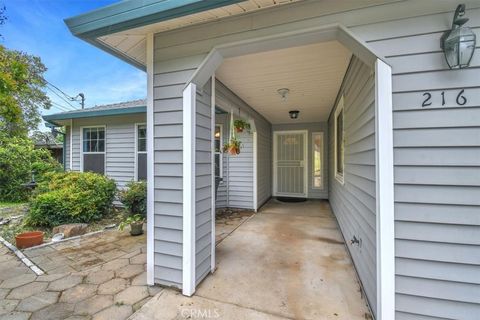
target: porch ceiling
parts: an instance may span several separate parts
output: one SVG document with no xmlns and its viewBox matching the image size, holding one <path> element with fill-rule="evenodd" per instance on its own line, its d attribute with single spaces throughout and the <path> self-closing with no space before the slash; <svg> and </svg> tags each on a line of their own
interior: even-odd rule
<svg viewBox="0 0 480 320">
<path fill-rule="evenodd" d="M 216 73 L 216 77 L 273 124 L 290 123 L 301 123 L 326 121 L 333 105 L 351 56 L 351 52 L 337 41 L 330 41 L 321 43 L 266 52 L 226 59 Z M 285 102 L 276 90 L 287 87 L 290 91 Z M 291 110 L 300 110 L 299 120 L 291 120 L 287 112 Z"/>
</svg>

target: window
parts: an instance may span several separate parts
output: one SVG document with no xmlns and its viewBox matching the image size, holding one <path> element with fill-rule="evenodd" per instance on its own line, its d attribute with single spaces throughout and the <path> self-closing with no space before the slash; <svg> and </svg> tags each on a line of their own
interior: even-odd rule
<svg viewBox="0 0 480 320">
<path fill-rule="evenodd" d="M 216 125 L 215 128 L 214 140 L 215 154 L 215 176 L 218 177 L 223 177 L 223 157 L 221 152 L 222 148 L 222 144 L 223 130 L 222 125 Z"/>
<path fill-rule="evenodd" d="M 344 148 L 345 150 L 344 143 L 345 143 L 344 138 L 344 99 L 342 96 L 336 108 L 335 115 L 335 124 L 334 122 L 335 130 L 335 173 L 336 179 L 342 183 L 344 182 Z"/>
<path fill-rule="evenodd" d="M 105 133 L 105 127 L 103 126 L 101 127 L 93 127 L 83 128 L 82 133 L 82 171 L 87 172 L 94 172 L 104 174 L 105 172 L 105 150 L 106 146 Z"/>
<path fill-rule="evenodd" d="M 323 177 L 322 173 L 323 163 L 323 132 L 316 132 L 312 134 L 312 153 L 313 159 L 312 163 L 313 169 L 313 180 L 312 184 L 313 188 L 319 189 L 323 189 Z"/>
<path fill-rule="evenodd" d="M 136 129 L 136 139 L 137 139 L 136 143 L 137 151 L 136 149 L 137 154 L 136 171 L 136 180 L 147 180 L 147 151 L 146 142 L 147 144 L 146 125 L 144 124 L 137 124 Z"/>
</svg>

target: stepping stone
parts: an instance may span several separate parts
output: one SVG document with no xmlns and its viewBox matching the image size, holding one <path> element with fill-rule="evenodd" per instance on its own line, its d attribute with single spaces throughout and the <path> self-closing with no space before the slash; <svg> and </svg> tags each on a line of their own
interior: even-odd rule
<svg viewBox="0 0 480 320">
<path fill-rule="evenodd" d="M 10 289 L 14 288 L 19 287 L 28 283 L 32 282 L 36 279 L 36 275 L 32 274 L 21 274 L 12 278 L 6 280 L 1 283 L 0 288 L 5 288 Z"/>
<path fill-rule="evenodd" d="M 67 290 L 62 293 L 60 298 L 60 302 L 72 303 L 76 303 L 86 299 L 96 294 L 97 285 L 89 284 L 80 284 L 76 286 Z"/>
<path fill-rule="evenodd" d="M 100 285 L 98 289 L 98 293 L 101 294 L 113 294 L 117 293 L 126 288 L 128 282 L 124 279 L 118 278 L 116 278 L 111 280 Z"/>
<path fill-rule="evenodd" d="M 31 314 L 30 313 L 20 312 L 11 312 L 0 316 L 0 320 L 28 320 Z"/>
<path fill-rule="evenodd" d="M 47 289 L 50 291 L 62 291 L 73 287 L 81 283 L 83 279 L 83 277 L 82 276 L 74 275 L 70 275 L 63 278 L 51 282 Z"/>
<path fill-rule="evenodd" d="M 132 280 L 131 284 L 134 285 L 141 285 L 146 286 L 147 284 L 147 276 L 146 272 L 144 272 L 138 275 L 134 278 Z"/>
<path fill-rule="evenodd" d="M 10 300 L 4 299 L 0 301 L 0 315 L 3 315 L 13 311 L 19 302 L 18 300 Z"/>
<path fill-rule="evenodd" d="M 42 282 L 32 282 L 17 288 L 13 289 L 7 297 L 9 299 L 20 299 L 18 300 L 24 299 L 38 293 L 45 291 L 48 285 L 48 283 Z"/>
<path fill-rule="evenodd" d="M 104 264 L 102 267 L 103 270 L 117 270 L 129 264 L 129 260 L 127 259 L 115 259 Z"/>
<path fill-rule="evenodd" d="M 102 311 L 101 311 L 93 316 L 92 320 L 123 320 L 128 318 L 132 313 L 132 307 L 127 305 L 112 305 L 112 306 Z"/>
<path fill-rule="evenodd" d="M 145 264 L 146 262 L 146 255 L 147 254 L 143 253 L 131 258 L 130 259 L 130 263 L 133 264 Z"/>
<path fill-rule="evenodd" d="M 49 305 L 56 303 L 58 299 L 59 293 L 57 292 L 43 292 L 27 298 L 22 300 L 17 306 L 16 310 L 20 311 L 33 312 L 41 309 Z"/>
<path fill-rule="evenodd" d="M 37 277 L 36 281 L 47 282 L 51 282 L 59 279 L 64 277 L 69 273 L 57 273 L 53 274 L 48 274 L 42 275 Z"/>
<path fill-rule="evenodd" d="M 149 294 L 148 290 L 146 286 L 131 286 L 120 292 L 116 295 L 114 299 L 115 303 L 120 303 L 132 305 L 140 301 L 149 296 Z"/>
<path fill-rule="evenodd" d="M 29 320 L 46 320 L 44 319 L 53 320 L 63 320 L 69 316 L 73 313 L 74 305 L 72 304 L 61 303 L 57 303 L 47 307 L 41 310 L 34 312 Z"/>
<path fill-rule="evenodd" d="M 127 265 L 116 271 L 116 276 L 119 277 L 124 278 L 126 279 L 131 278 L 143 272 L 145 268 L 144 267 L 143 265 Z"/>
<path fill-rule="evenodd" d="M 76 304 L 74 311 L 75 311 L 75 314 L 81 315 L 85 315 L 89 314 L 92 315 L 112 305 L 113 305 L 113 297 L 110 295 L 97 295 L 88 299 Z"/>
<path fill-rule="evenodd" d="M 100 270 L 98 271 L 92 272 L 86 277 L 85 282 L 88 283 L 97 284 L 101 284 L 106 282 L 114 278 L 114 271 L 108 270 Z"/>
</svg>

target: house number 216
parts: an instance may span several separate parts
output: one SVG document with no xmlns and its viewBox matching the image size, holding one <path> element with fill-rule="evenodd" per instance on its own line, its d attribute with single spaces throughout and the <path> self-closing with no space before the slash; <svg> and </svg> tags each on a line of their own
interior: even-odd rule
<svg viewBox="0 0 480 320">
<path fill-rule="evenodd" d="M 467 99 L 464 95 L 465 90 L 463 88 L 458 94 L 456 97 L 456 104 L 462 106 L 466 104 L 467 103 Z M 422 107 L 427 107 L 432 105 L 432 95 L 430 92 L 426 92 L 424 93 L 423 94 L 424 100 L 422 104 Z M 445 93 L 443 90 L 440 94 L 441 96 L 442 104 L 441 104 L 443 107 L 446 103 L 445 97 Z"/>
</svg>

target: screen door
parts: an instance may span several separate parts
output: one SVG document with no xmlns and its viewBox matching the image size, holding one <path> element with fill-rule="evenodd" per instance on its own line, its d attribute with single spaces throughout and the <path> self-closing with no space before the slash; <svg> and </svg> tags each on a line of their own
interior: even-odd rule
<svg viewBox="0 0 480 320">
<path fill-rule="evenodd" d="M 307 160 L 307 131 L 284 131 L 282 132 L 274 132 L 274 196 L 307 197 L 307 180 L 306 176 Z"/>
</svg>

